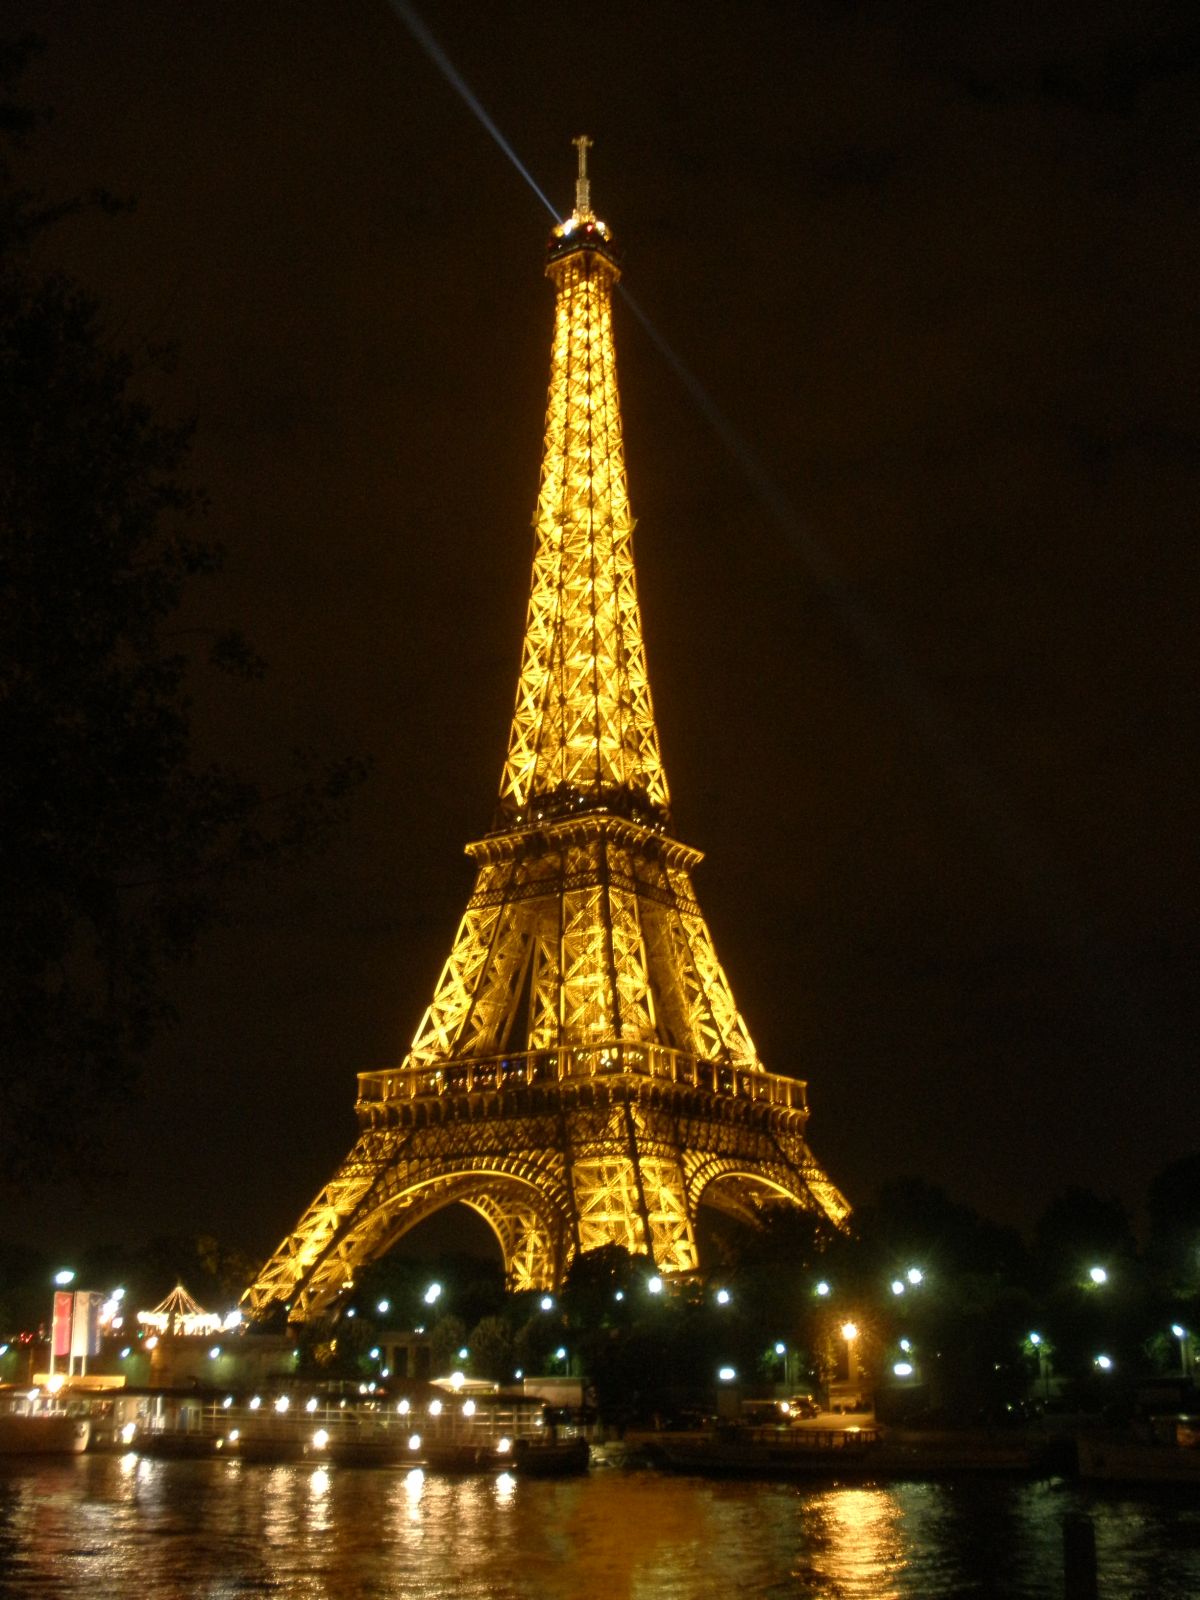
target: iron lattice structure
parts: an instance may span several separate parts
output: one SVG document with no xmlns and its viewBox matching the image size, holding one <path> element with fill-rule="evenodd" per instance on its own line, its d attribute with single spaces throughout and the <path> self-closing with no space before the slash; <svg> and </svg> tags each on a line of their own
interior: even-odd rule
<svg viewBox="0 0 1200 1600">
<path fill-rule="evenodd" d="M 671 838 L 668 790 L 654 718 L 637 596 L 612 330 L 612 291 L 620 274 L 610 232 L 590 209 L 585 141 L 579 141 L 580 167 L 574 213 L 552 233 L 546 270 L 557 293 L 531 592 L 513 722 L 493 832 L 466 848 L 478 866 L 475 887 L 430 1004 L 401 1068 L 358 1075 L 358 1142 L 246 1293 L 254 1313 L 284 1301 L 295 1320 L 314 1315 L 353 1282 L 355 1272 L 432 1212 L 460 1200 L 487 1218 L 499 1240 L 514 1288 L 555 1287 L 575 1253 L 613 1242 L 650 1256 L 661 1272 L 697 1266 L 695 1220 L 702 1201 L 751 1221 L 781 1202 L 842 1222 L 849 1208 L 807 1148 L 805 1084 L 764 1070 L 719 960 L 690 879 L 701 853 Z"/>
</svg>

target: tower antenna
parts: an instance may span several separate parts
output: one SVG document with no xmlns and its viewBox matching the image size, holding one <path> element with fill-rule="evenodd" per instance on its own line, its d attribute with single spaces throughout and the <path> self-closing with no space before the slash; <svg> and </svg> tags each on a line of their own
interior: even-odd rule
<svg viewBox="0 0 1200 1600">
<path fill-rule="evenodd" d="M 578 169 L 576 183 L 575 215 L 582 221 L 591 220 L 593 215 L 590 204 L 590 182 L 587 172 L 587 150 L 593 146 L 593 141 L 588 135 L 580 135 L 571 140 L 578 153 Z"/>
</svg>

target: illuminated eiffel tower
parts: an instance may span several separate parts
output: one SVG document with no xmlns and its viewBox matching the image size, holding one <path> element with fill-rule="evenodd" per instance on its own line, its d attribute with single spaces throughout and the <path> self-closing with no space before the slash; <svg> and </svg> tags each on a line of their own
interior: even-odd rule
<svg viewBox="0 0 1200 1600">
<path fill-rule="evenodd" d="M 701 1203 L 754 1222 L 771 1206 L 790 1203 L 841 1223 L 849 1208 L 807 1147 L 805 1084 L 763 1070 L 690 883 L 701 854 L 671 836 L 668 790 L 652 708 L 636 589 L 611 320 L 611 295 L 620 273 L 610 230 L 592 211 L 582 137 L 574 212 L 552 232 L 546 269 L 557 294 L 530 600 L 513 722 L 493 830 L 466 850 L 478 866 L 475 887 L 428 1009 L 400 1068 L 359 1074 L 355 1147 L 246 1292 L 252 1312 L 283 1301 L 297 1320 L 316 1314 L 411 1227 L 454 1201 L 473 1207 L 495 1229 L 512 1288 L 554 1288 L 576 1253 L 613 1242 L 650 1257 L 663 1273 L 697 1266 L 696 1215 Z"/>
</svg>

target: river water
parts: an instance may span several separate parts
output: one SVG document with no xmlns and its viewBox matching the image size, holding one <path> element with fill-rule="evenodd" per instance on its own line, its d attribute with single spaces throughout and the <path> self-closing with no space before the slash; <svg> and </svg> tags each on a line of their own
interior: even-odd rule
<svg viewBox="0 0 1200 1600">
<path fill-rule="evenodd" d="M 75 1458 L 11 1459 L 0 1465 L 0 1596 L 86 1596 L 106 1600 L 275 1595 L 311 1600 L 706 1600 L 797 1597 L 824 1600 L 956 1600 L 970 1596 L 1062 1600 L 1062 1524 L 1065 1513 L 1086 1508 L 1095 1525 L 1101 1600 L 1193 1600 L 1200 1595 L 1200 1504 L 1177 1499 L 1090 1497 L 1064 1484 L 992 1481 L 843 1487 L 711 1481 L 595 1468 L 587 1477 L 557 1481 L 438 1477 L 404 1470 L 267 1466 L 231 1461 L 155 1461 L 129 1456 L 87 1455 Z"/>
</svg>

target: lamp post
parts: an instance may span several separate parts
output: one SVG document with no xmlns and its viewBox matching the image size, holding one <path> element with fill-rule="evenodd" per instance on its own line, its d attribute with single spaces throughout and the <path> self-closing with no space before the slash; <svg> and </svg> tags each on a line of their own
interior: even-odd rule
<svg viewBox="0 0 1200 1600">
<path fill-rule="evenodd" d="M 857 1325 L 852 1321 L 848 1321 L 841 1325 L 840 1332 L 846 1344 L 847 1354 L 847 1377 L 848 1383 L 852 1384 L 857 1381 L 858 1373 L 856 1355 L 856 1343 L 859 1331 Z"/>
<path fill-rule="evenodd" d="M 1048 1357 L 1048 1349 L 1042 1336 L 1037 1332 L 1030 1332 L 1028 1339 L 1029 1346 L 1033 1349 L 1037 1362 L 1037 1375 L 1042 1385 L 1044 1402 L 1048 1404 L 1050 1395 L 1050 1365 Z"/>
<path fill-rule="evenodd" d="M 1190 1369 L 1190 1332 L 1180 1324 L 1172 1324 L 1171 1331 L 1179 1343 L 1181 1370 L 1182 1376 L 1187 1377 Z"/>
</svg>

